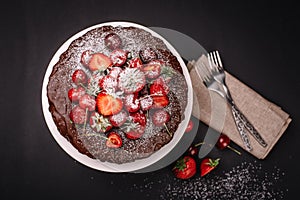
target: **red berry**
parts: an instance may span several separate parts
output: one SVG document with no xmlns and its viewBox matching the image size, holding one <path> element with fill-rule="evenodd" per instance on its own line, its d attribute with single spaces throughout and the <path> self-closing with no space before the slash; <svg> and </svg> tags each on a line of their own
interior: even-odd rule
<svg viewBox="0 0 300 200">
<path fill-rule="evenodd" d="M 194 146 L 190 146 L 192 147 L 189 147 L 188 152 L 188 154 L 192 156 L 196 156 L 198 153 L 198 148 Z"/>
<path fill-rule="evenodd" d="M 151 96 L 144 96 L 146 97 L 142 97 L 140 100 L 140 106 L 143 111 L 147 111 L 148 110 L 152 107 L 153 103 L 153 100 Z"/>
<path fill-rule="evenodd" d="M 117 79 L 119 75 L 122 70 L 120 67 L 111 67 L 111 68 L 108 75 L 112 77 L 113 78 Z"/>
<path fill-rule="evenodd" d="M 124 110 L 123 110 L 118 113 L 110 116 L 109 119 L 111 124 L 115 127 L 119 127 L 123 125 L 126 121 L 128 118 L 128 113 Z"/>
<path fill-rule="evenodd" d="M 100 78 L 99 84 L 99 87 L 103 89 L 103 90 L 116 89 L 118 85 L 117 81 L 118 80 L 114 78 L 109 75 L 104 76 L 101 80 Z"/>
<path fill-rule="evenodd" d="M 85 94 L 85 89 L 81 87 L 76 87 L 78 88 L 71 88 L 68 92 L 68 98 L 69 98 L 71 102 L 78 102 L 81 97 Z"/>
<path fill-rule="evenodd" d="M 118 133 L 114 132 L 110 132 L 108 135 L 108 138 L 106 142 L 106 146 L 112 148 L 118 148 L 122 146 L 122 141 L 121 137 Z"/>
<path fill-rule="evenodd" d="M 130 117 L 131 117 L 133 122 L 136 123 L 140 124 L 141 126 L 145 126 L 147 121 L 147 120 L 146 116 L 143 112 L 139 111 L 140 112 L 130 113 Z"/>
<path fill-rule="evenodd" d="M 160 110 L 158 110 L 154 112 L 152 116 L 152 120 L 154 124 L 154 125 L 159 127 L 165 125 L 165 123 L 166 123 L 170 120 L 170 116 L 168 112 L 162 109 Z"/>
<path fill-rule="evenodd" d="M 158 56 L 157 55 L 157 54 L 152 48 L 148 47 L 139 51 L 139 57 L 141 58 L 142 62 L 147 63 L 153 60 L 156 60 Z"/>
<path fill-rule="evenodd" d="M 140 138 L 144 133 L 145 129 L 145 126 L 138 125 L 135 129 L 132 129 L 126 132 L 125 131 L 125 136 L 129 139 L 135 140 Z"/>
<path fill-rule="evenodd" d="M 153 101 L 153 103 L 152 108 L 161 108 L 165 107 L 169 104 L 169 100 L 167 95 L 163 95 L 161 96 L 154 96 L 152 97 Z"/>
<path fill-rule="evenodd" d="M 193 121 L 191 120 L 189 120 L 189 122 L 185 131 L 187 134 L 189 132 L 193 129 L 194 125 Z"/>
<path fill-rule="evenodd" d="M 111 34 L 106 35 L 104 39 L 104 44 L 105 42 L 106 47 L 112 50 L 119 48 L 122 46 L 122 41 L 120 37 L 118 37 L 120 36 L 114 33 L 109 33 Z"/>
<path fill-rule="evenodd" d="M 87 118 L 87 114 L 86 110 L 78 106 L 75 106 L 71 111 L 69 115 L 69 116 L 71 120 L 72 121 L 76 124 L 84 124 L 86 122 Z"/>
<path fill-rule="evenodd" d="M 161 70 L 161 66 L 159 64 L 151 63 L 152 61 L 151 62 L 147 64 L 143 67 L 143 71 L 146 75 L 146 77 L 152 79 L 157 78 L 160 74 Z"/>
<path fill-rule="evenodd" d="M 178 159 L 174 168 L 173 167 L 173 172 L 176 177 L 180 179 L 188 179 L 192 177 L 196 174 L 197 171 L 196 166 L 196 162 L 194 158 L 190 156 L 183 156 L 185 157 Z"/>
<path fill-rule="evenodd" d="M 77 71 L 76 69 L 72 75 L 72 81 L 77 85 L 82 84 L 86 84 L 87 82 L 87 76 L 85 72 L 83 70 L 79 69 Z"/>
<path fill-rule="evenodd" d="M 131 93 L 133 94 L 129 94 L 125 95 L 124 102 L 125 108 L 126 108 L 128 112 L 135 112 L 139 110 L 140 108 L 140 101 L 138 99 L 138 93 Z"/>
<path fill-rule="evenodd" d="M 136 57 L 138 58 L 134 58 L 129 61 L 129 67 L 132 68 L 140 68 L 144 65 L 143 64 L 140 58 Z"/>
<path fill-rule="evenodd" d="M 118 98 L 104 92 L 100 92 L 97 96 L 96 101 L 96 105 L 98 110 L 102 115 L 106 116 L 115 114 L 119 113 L 122 109 L 123 107 L 123 103 L 122 99 Z"/>
<path fill-rule="evenodd" d="M 93 51 L 91 50 L 87 50 L 83 52 L 81 56 L 81 60 L 80 61 L 83 66 L 88 67 L 89 62 L 93 53 Z"/>
<path fill-rule="evenodd" d="M 96 106 L 96 102 L 95 98 L 90 95 L 86 94 L 82 96 L 79 100 L 79 106 L 84 109 L 88 109 L 88 111 L 94 111 Z"/>
<path fill-rule="evenodd" d="M 124 65 L 127 59 L 127 54 L 129 53 L 121 49 L 116 49 L 110 54 L 110 58 L 113 63 L 114 66 L 119 66 L 117 67 Z"/>
<path fill-rule="evenodd" d="M 217 145 L 218 148 L 222 150 L 223 149 L 224 149 L 230 144 L 230 140 L 228 136 L 224 134 L 221 134 L 218 140 L 216 145 Z"/>
<path fill-rule="evenodd" d="M 113 65 L 112 60 L 111 62 L 110 58 L 105 55 L 101 53 L 96 53 L 92 55 L 89 61 L 89 63 L 88 65 L 90 70 L 93 71 L 100 70 L 104 70 Z"/>
</svg>

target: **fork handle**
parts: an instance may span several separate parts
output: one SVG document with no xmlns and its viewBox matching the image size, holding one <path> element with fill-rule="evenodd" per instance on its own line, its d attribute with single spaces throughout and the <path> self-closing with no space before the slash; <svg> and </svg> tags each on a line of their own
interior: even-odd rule
<svg viewBox="0 0 300 200">
<path fill-rule="evenodd" d="M 234 103 L 231 104 L 232 108 L 232 111 L 234 114 L 235 121 L 239 121 L 238 122 L 243 124 L 244 125 L 243 127 L 247 128 L 251 135 L 258 141 L 261 146 L 266 147 L 267 145 L 267 143 L 265 141 L 254 127 L 249 121 L 242 113 L 237 107 Z"/>
<path fill-rule="evenodd" d="M 252 146 L 251 146 L 249 138 L 245 129 L 246 128 L 245 125 L 241 119 L 240 114 L 241 116 L 241 113 L 233 103 L 231 106 L 231 108 L 232 112 L 236 126 L 238 130 L 242 140 L 247 151 L 251 151 L 252 150 Z"/>
</svg>

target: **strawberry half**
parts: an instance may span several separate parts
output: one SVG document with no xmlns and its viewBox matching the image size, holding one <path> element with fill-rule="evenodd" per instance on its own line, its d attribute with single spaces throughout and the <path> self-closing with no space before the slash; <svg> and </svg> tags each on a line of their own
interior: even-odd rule
<svg viewBox="0 0 300 200">
<path fill-rule="evenodd" d="M 119 74 L 118 81 L 118 87 L 123 91 L 128 94 L 132 93 L 136 93 L 143 89 L 146 83 L 145 75 L 142 71 L 137 68 L 126 68 Z"/>
<path fill-rule="evenodd" d="M 108 138 L 106 142 L 106 146 L 112 148 L 118 148 L 122 146 L 122 141 L 121 136 L 117 133 L 113 131 L 114 132 L 110 132 L 108 135 Z"/>
<path fill-rule="evenodd" d="M 201 177 L 202 177 L 210 172 L 214 169 L 215 169 L 218 164 L 219 164 L 219 160 L 220 160 L 219 158 L 214 160 L 210 158 L 204 158 L 201 162 L 200 167 L 201 173 Z"/>
<path fill-rule="evenodd" d="M 98 110 L 102 115 L 107 116 L 119 113 L 122 109 L 123 107 L 123 103 L 121 99 L 113 96 L 110 94 L 104 92 L 100 92 L 97 96 L 96 101 L 96 105 L 98 109 Z"/>
<path fill-rule="evenodd" d="M 152 97 L 153 101 L 153 103 L 152 108 L 161 108 L 165 107 L 169 104 L 169 100 L 167 95 L 163 95 L 161 96 L 154 96 Z"/>
<path fill-rule="evenodd" d="M 109 67 L 113 65 L 112 60 L 111 62 L 110 58 L 105 55 L 101 53 L 95 53 L 94 55 L 93 53 L 89 61 L 89 64 L 88 64 L 91 71 L 102 70 L 104 70 Z"/>
<path fill-rule="evenodd" d="M 110 54 L 110 58 L 113 63 L 113 65 L 119 67 L 125 64 L 125 63 L 127 59 L 128 52 L 125 51 L 121 49 L 116 49 Z"/>
</svg>

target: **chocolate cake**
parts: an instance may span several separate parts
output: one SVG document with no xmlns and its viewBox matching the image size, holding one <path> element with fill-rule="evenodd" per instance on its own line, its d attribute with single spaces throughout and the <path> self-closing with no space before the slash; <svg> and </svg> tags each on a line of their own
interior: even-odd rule
<svg viewBox="0 0 300 200">
<path fill-rule="evenodd" d="M 106 25 L 89 31 L 73 41 L 65 52 L 61 54 L 58 62 L 54 66 L 47 87 L 47 95 L 49 103 L 49 109 L 58 130 L 77 150 L 91 158 L 118 164 L 132 162 L 149 156 L 171 141 L 181 121 L 185 118 L 184 113 L 187 103 L 187 84 L 180 64 L 161 39 L 142 29 L 134 27 L 110 26 Z"/>
</svg>

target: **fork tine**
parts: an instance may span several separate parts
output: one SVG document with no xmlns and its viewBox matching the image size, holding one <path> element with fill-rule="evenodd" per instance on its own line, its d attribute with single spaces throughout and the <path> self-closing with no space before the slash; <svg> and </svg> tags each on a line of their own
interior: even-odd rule
<svg viewBox="0 0 300 200">
<path fill-rule="evenodd" d="M 217 60 L 218 64 L 219 67 L 223 68 L 223 67 L 220 56 L 218 51 L 215 51 L 215 59 Z"/>
<path fill-rule="evenodd" d="M 200 62 L 199 65 L 197 65 L 196 71 L 204 83 L 207 84 L 211 81 L 212 77 L 212 75 L 210 71 L 207 67 L 203 62 Z"/>
<path fill-rule="evenodd" d="M 219 71 L 218 66 L 215 62 L 214 57 L 214 56 L 213 52 L 209 53 L 207 55 L 209 66 L 211 71 L 217 71 L 218 72 Z"/>
</svg>

